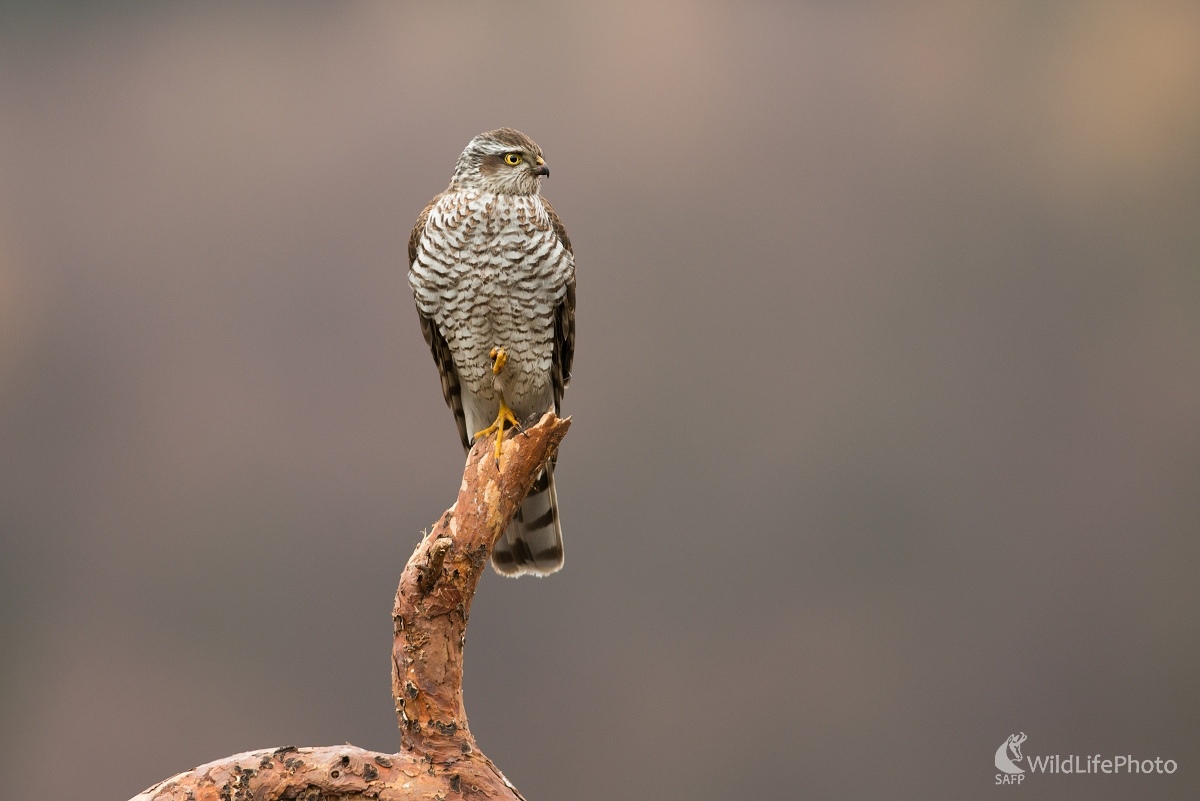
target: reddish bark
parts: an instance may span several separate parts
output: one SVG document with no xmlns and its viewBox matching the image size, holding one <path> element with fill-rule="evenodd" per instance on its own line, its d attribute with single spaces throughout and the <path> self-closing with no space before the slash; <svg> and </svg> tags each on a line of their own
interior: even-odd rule
<svg viewBox="0 0 1200 801">
<path fill-rule="evenodd" d="M 169 778 L 135 797 L 134 801 L 272 801 L 289 798 L 304 801 L 479 798 L 522 799 L 520 794 L 477 746 L 469 730 L 462 698 L 462 673 L 466 628 L 474 592 L 496 541 L 530 489 L 540 469 L 554 453 L 571 423 L 548 412 L 536 425 L 504 441 L 501 467 L 496 466 L 489 442 L 478 443 L 470 452 L 456 504 L 445 512 L 408 560 L 400 581 L 393 608 L 392 688 L 401 734 L 401 752 L 385 755 L 349 746 L 268 749 L 235 755 Z"/>
</svg>

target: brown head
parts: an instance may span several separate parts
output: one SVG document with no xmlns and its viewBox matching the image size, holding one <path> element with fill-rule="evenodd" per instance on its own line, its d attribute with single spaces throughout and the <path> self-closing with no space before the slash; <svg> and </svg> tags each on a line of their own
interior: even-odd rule
<svg viewBox="0 0 1200 801">
<path fill-rule="evenodd" d="M 539 192 L 541 178 L 550 174 L 539 146 L 525 134 L 510 128 L 501 128 L 480 134 L 471 140 L 458 159 L 450 188 L 472 188 L 503 194 L 535 194 Z"/>
</svg>

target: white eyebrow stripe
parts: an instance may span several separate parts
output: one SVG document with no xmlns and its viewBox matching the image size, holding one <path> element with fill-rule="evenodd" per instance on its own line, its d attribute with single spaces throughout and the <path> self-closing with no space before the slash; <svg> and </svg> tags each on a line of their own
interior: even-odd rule
<svg viewBox="0 0 1200 801">
<path fill-rule="evenodd" d="M 502 155 L 511 152 L 524 152 L 523 148 L 506 145 L 502 143 L 487 143 L 483 151 L 489 155 Z"/>
</svg>

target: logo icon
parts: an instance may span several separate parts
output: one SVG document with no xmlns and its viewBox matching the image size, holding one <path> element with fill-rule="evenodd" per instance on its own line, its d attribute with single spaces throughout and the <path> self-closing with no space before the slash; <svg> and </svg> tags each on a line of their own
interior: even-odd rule
<svg viewBox="0 0 1200 801">
<path fill-rule="evenodd" d="M 1025 770 L 1014 763 L 1022 760 L 1020 746 L 1028 737 L 1023 733 L 1010 735 L 995 753 L 995 765 L 998 770 L 1008 774 L 1023 774 Z M 1008 755 L 1011 750 L 1013 758 Z"/>
</svg>

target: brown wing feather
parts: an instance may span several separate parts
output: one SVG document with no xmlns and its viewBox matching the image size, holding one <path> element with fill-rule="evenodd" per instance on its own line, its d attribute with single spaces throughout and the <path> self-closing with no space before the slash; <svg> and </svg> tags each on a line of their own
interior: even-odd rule
<svg viewBox="0 0 1200 801">
<path fill-rule="evenodd" d="M 566 232 L 565 227 L 549 201 L 542 197 L 541 199 L 550 218 L 551 222 L 556 234 L 566 250 L 573 255 L 573 251 L 571 242 Z"/>
<path fill-rule="evenodd" d="M 441 379 L 442 390 L 445 401 L 454 414 L 456 425 L 465 449 L 469 450 L 471 443 L 470 437 L 466 429 L 466 424 L 462 401 L 460 380 L 448 344 L 432 318 L 422 313 L 418 307 L 418 316 L 424 338 L 430 348 Z M 416 259 L 418 247 L 425 228 L 430 211 L 443 195 L 437 195 L 421 212 L 410 235 L 408 250 L 410 268 Z"/>
<path fill-rule="evenodd" d="M 555 310 L 555 334 L 552 373 L 556 413 L 561 413 L 561 400 L 570 381 L 575 339 L 575 280 L 572 276 L 563 299 Z M 543 202 L 549 215 L 556 234 L 567 251 L 573 255 L 572 245 L 561 220 L 548 201 L 543 198 Z"/>
<path fill-rule="evenodd" d="M 443 196 L 446 193 L 440 193 L 431 200 L 421 212 L 411 232 L 408 247 L 409 267 L 416 261 L 417 250 L 427 222 L 430 213 L 432 209 Z"/>
</svg>

